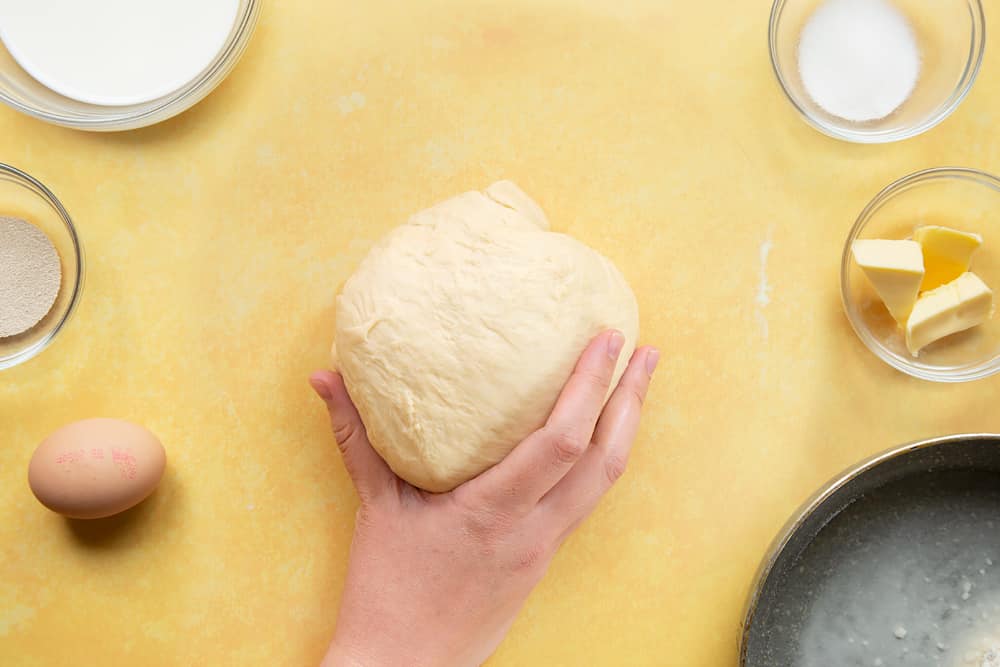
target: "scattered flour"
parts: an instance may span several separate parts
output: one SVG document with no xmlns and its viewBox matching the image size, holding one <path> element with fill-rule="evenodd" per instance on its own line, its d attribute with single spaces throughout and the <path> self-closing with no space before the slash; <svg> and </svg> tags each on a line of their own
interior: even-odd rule
<svg viewBox="0 0 1000 667">
<path fill-rule="evenodd" d="M 356 91 L 341 97 L 337 101 L 337 105 L 342 115 L 348 115 L 365 107 L 367 100 L 364 94 Z"/>
<path fill-rule="evenodd" d="M 759 251 L 759 282 L 756 297 L 756 318 L 761 329 L 761 335 L 764 340 L 769 339 L 769 324 L 765 311 L 770 304 L 773 288 L 769 281 L 768 274 L 768 262 L 774 246 L 773 237 L 773 231 L 769 231 L 767 238 L 761 244 Z"/>
</svg>

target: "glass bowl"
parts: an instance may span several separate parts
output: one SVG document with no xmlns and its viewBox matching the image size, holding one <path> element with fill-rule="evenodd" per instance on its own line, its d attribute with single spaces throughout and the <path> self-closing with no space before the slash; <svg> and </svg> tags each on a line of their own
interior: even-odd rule
<svg viewBox="0 0 1000 667">
<path fill-rule="evenodd" d="M 898 109 L 883 119 L 864 122 L 852 122 L 827 113 L 810 98 L 802 83 L 798 66 L 799 37 L 807 21 L 824 0 L 774 0 L 769 27 L 770 56 L 775 74 L 788 99 L 810 125 L 832 137 L 856 143 L 886 143 L 914 137 L 932 128 L 949 116 L 967 95 L 979 71 L 985 48 L 985 19 L 981 0 L 892 0 L 892 4 L 907 16 L 915 32 L 922 59 L 920 77 L 912 94 Z"/>
<path fill-rule="evenodd" d="M 17 110 L 46 122 L 78 129 L 96 131 L 122 131 L 151 125 L 168 119 L 188 109 L 204 98 L 223 81 L 240 59 L 253 33 L 260 10 L 261 0 L 240 0 L 237 19 L 224 46 L 213 61 L 196 77 L 182 88 L 155 100 L 127 106 L 105 106 L 77 101 L 58 94 L 43 85 L 22 69 L 0 42 L 0 101 Z"/>
<path fill-rule="evenodd" d="M 984 243 L 973 258 L 972 271 L 1000 295 L 1000 179 L 978 170 L 961 168 L 936 168 L 919 172 L 898 180 L 878 194 L 860 215 L 849 235 L 843 251 L 841 275 L 842 300 L 850 323 L 865 345 L 881 359 L 898 370 L 921 379 L 940 382 L 962 382 L 981 379 L 1000 372 L 1000 317 L 994 317 L 979 327 L 948 337 L 927 347 L 915 358 L 907 350 L 903 334 L 854 260 L 851 247 L 856 239 L 906 239 L 911 237 L 915 228 L 922 225 L 940 225 L 983 235 Z"/>
<path fill-rule="evenodd" d="M 28 221 L 43 231 L 56 248 L 60 257 L 62 280 L 55 302 L 45 317 L 32 328 L 20 335 L 0 338 L 0 370 L 13 367 L 34 357 L 50 345 L 69 320 L 79 302 L 83 288 L 85 268 L 83 248 L 69 214 L 52 192 L 36 179 L 13 167 L 0 163 L 0 216 L 19 218 Z"/>
</svg>

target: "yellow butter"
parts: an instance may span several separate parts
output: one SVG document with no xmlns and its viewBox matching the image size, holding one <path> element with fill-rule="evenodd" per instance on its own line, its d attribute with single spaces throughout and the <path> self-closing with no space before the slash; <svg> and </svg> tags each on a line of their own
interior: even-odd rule
<svg viewBox="0 0 1000 667">
<path fill-rule="evenodd" d="M 857 240 L 851 245 L 854 259 L 865 274 L 889 311 L 900 326 L 904 326 L 917 300 L 924 274 L 923 257 L 921 247 L 917 242 L 906 240 Z"/>
<path fill-rule="evenodd" d="M 920 291 L 931 290 L 953 281 L 969 270 L 974 253 L 983 243 L 982 237 L 977 234 L 968 233 L 941 226 L 924 226 L 916 229 L 913 237 L 921 246 L 924 259 L 925 275 Z"/>
<path fill-rule="evenodd" d="M 906 344 L 911 353 L 916 357 L 925 346 L 948 336 L 982 324 L 991 317 L 993 310 L 993 292 L 979 277 L 971 273 L 964 273 L 955 280 L 922 295 L 915 305 L 906 326 Z"/>
</svg>

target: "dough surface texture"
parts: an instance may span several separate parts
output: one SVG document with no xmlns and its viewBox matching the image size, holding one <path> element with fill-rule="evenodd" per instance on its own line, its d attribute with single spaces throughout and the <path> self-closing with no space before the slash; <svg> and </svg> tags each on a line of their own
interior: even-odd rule
<svg viewBox="0 0 1000 667">
<path fill-rule="evenodd" d="M 570 236 L 551 232 L 543 210 L 514 184 L 503 180 L 480 192 L 466 192 L 418 213 L 375 245 L 337 298 L 334 361 L 365 424 L 373 446 L 397 475 L 416 486 L 432 492 L 448 491 L 498 463 L 518 443 L 544 423 L 579 356 L 591 338 L 607 328 L 618 328 L 627 338 L 614 376 L 617 383 L 635 346 L 638 333 L 638 310 L 634 294 L 611 261 Z"/>
</svg>

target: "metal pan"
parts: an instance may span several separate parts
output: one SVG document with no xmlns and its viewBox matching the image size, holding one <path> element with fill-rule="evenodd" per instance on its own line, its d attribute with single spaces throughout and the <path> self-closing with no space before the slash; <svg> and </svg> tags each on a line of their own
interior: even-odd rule
<svg viewBox="0 0 1000 667">
<path fill-rule="evenodd" d="M 741 667 L 816 667 L 921 665 L 947 667 L 988 664 L 990 648 L 1000 648 L 1000 435 L 975 434 L 946 437 L 905 445 L 868 459 L 836 477 L 802 506 L 774 540 L 754 579 L 745 612 L 739 657 Z"/>
</svg>

